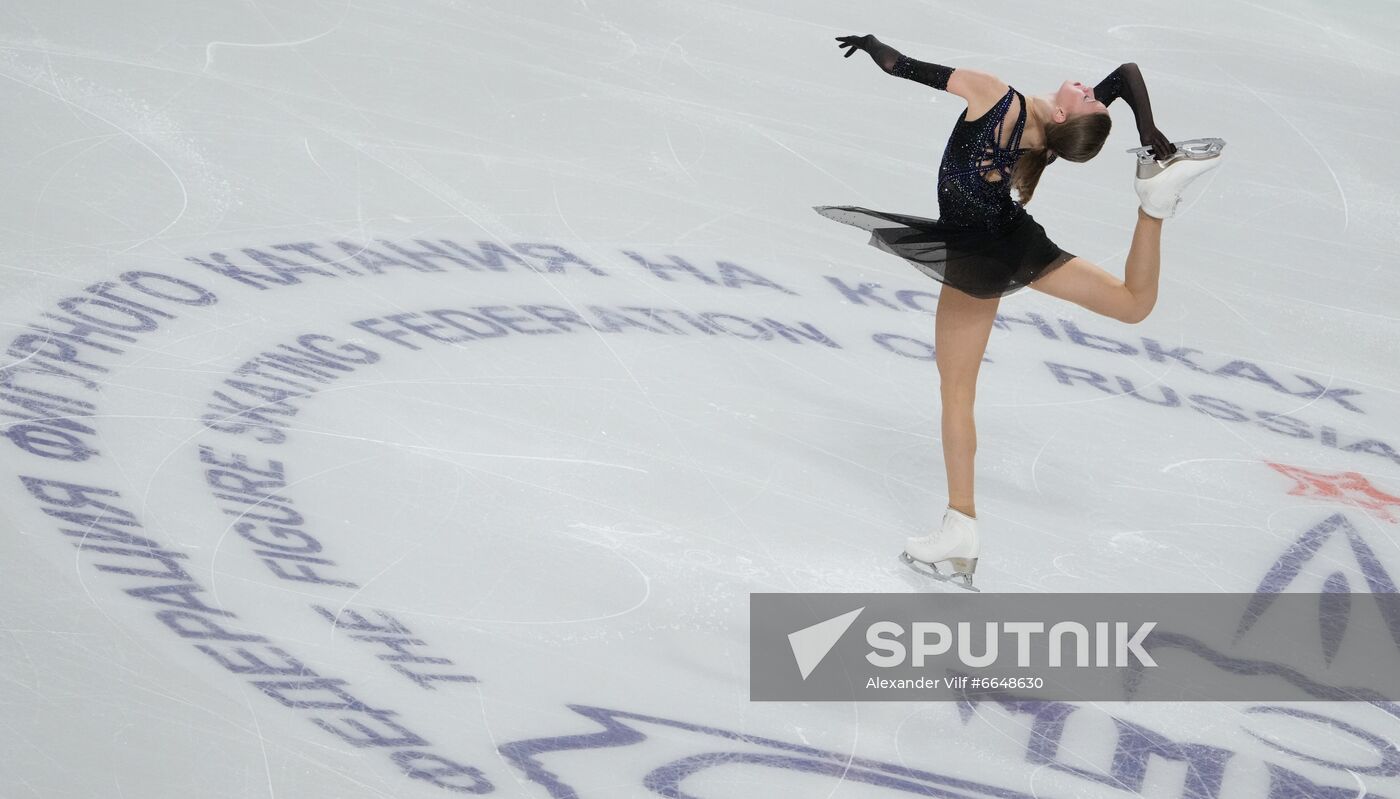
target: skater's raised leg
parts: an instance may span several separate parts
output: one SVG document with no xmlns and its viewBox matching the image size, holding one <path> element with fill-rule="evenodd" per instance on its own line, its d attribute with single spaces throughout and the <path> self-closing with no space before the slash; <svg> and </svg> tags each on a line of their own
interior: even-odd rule
<svg viewBox="0 0 1400 799">
<path fill-rule="evenodd" d="M 1185 188 L 1198 178 L 1219 166 L 1223 141 L 1216 139 L 1208 154 L 1200 157 L 1188 148 L 1182 149 L 1169 166 L 1162 168 L 1149 178 L 1137 178 L 1134 184 L 1141 203 L 1122 281 L 1084 258 L 1076 257 L 1036 279 L 1029 285 L 1047 294 L 1070 301 L 1096 313 L 1128 323 L 1139 323 L 1151 312 L 1157 300 L 1161 257 L 1161 234 L 1163 219 L 1172 217 L 1179 206 Z"/>
<path fill-rule="evenodd" d="M 1138 323 L 1148 316 L 1157 301 L 1161 256 L 1161 235 L 1163 220 L 1149 215 L 1139 207 L 1138 217 L 1126 263 L 1124 279 L 1120 279 L 1084 258 L 1076 257 L 1032 282 L 1029 286 L 1052 296 L 1067 300 L 1096 313 L 1128 323 Z"/>
<path fill-rule="evenodd" d="M 974 484 L 974 462 L 977 442 L 974 419 L 974 404 L 978 374 L 999 304 L 999 298 L 985 299 L 976 298 L 946 285 L 940 293 L 935 322 L 935 352 L 940 381 L 942 445 L 948 484 L 949 505 L 969 517 L 975 517 Z"/>
</svg>

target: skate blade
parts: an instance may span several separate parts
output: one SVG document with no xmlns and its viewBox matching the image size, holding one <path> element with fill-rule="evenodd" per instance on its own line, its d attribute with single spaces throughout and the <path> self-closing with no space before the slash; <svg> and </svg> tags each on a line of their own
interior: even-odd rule
<svg viewBox="0 0 1400 799">
<path fill-rule="evenodd" d="M 1159 174 L 1171 165 L 1184 160 L 1207 160 L 1219 157 L 1223 151 L 1226 142 L 1219 138 L 1200 138 L 1173 143 L 1177 151 L 1163 161 L 1157 160 L 1151 147 L 1134 148 L 1126 151 L 1137 155 L 1137 177 L 1141 179 L 1149 179 Z"/>
<path fill-rule="evenodd" d="M 1223 151 L 1226 142 L 1222 138 L 1210 137 L 1186 140 L 1172 143 L 1178 151 L 1171 157 L 1183 154 L 1187 157 L 1198 159 L 1213 157 Z M 1138 154 L 1139 160 L 1154 160 L 1151 146 L 1144 146 L 1127 150 L 1128 153 Z"/>
<path fill-rule="evenodd" d="M 906 552 L 902 552 L 899 557 L 901 561 L 919 574 L 941 581 L 969 591 L 981 593 L 979 588 L 971 584 L 972 577 L 970 573 L 958 572 L 951 575 L 946 575 L 937 570 L 937 566 L 914 559 Z"/>
</svg>

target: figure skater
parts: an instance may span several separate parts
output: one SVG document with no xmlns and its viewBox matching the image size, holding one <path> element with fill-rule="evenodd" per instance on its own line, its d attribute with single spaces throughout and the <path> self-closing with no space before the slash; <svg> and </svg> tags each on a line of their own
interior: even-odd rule
<svg viewBox="0 0 1400 799">
<path fill-rule="evenodd" d="M 823 216 L 871 231 L 871 245 L 899 256 L 945 285 L 936 304 L 935 349 L 942 403 L 942 441 L 949 500 L 940 529 L 922 538 L 909 538 L 902 559 L 926 573 L 970 590 L 980 548 L 973 489 L 976 440 L 973 409 L 977 376 L 1001 297 L 1026 285 L 1122 322 L 1138 323 L 1148 315 L 1157 301 L 1162 221 L 1174 215 L 1186 184 L 1219 165 L 1223 140 L 1199 139 L 1173 144 L 1155 126 L 1145 85 L 1136 64 L 1122 64 L 1095 87 L 1066 81 L 1053 93 L 1027 98 L 992 74 L 913 60 L 870 35 L 836 37 L 847 58 L 863 49 L 884 72 L 960 96 L 968 103 L 953 129 L 940 164 L 937 191 L 941 219 L 936 220 L 847 206 L 816 206 Z M 1135 188 L 1141 202 L 1122 281 L 1091 262 L 1059 249 L 1022 206 L 1031 200 L 1044 167 L 1060 158 L 1083 163 L 1098 154 L 1112 126 L 1107 107 L 1120 96 L 1133 111 L 1141 143 Z M 939 573 L 936 564 L 945 561 L 954 569 L 951 577 Z"/>
</svg>

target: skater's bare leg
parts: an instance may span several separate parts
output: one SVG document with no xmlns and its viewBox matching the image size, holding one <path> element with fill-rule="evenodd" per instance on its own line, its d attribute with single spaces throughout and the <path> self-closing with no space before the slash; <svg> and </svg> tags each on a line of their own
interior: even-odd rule
<svg viewBox="0 0 1400 799">
<path fill-rule="evenodd" d="M 976 449 L 976 435 L 973 410 L 977 377 L 999 303 L 999 298 L 980 299 L 945 285 L 941 291 L 937 307 L 935 334 L 936 361 L 940 377 L 943 451 L 948 481 L 949 506 L 971 517 L 976 517 L 974 498 L 974 461 Z"/>
<path fill-rule="evenodd" d="M 1126 263 L 1124 280 L 1120 280 L 1106 271 L 1085 259 L 1076 257 L 1031 283 L 1031 287 L 1053 296 L 1070 301 L 1094 312 L 1128 323 L 1137 323 L 1146 318 L 1156 303 L 1159 279 L 1162 220 L 1148 215 L 1139 207 L 1137 222 Z"/>
</svg>

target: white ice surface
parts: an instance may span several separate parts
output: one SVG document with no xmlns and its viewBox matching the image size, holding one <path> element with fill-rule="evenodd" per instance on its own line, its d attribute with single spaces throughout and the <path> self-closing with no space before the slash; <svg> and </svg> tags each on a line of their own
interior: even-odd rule
<svg viewBox="0 0 1400 799">
<path fill-rule="evenodd" d="M 1346 791 L 1400 796 L 1400 755 L 1326 725 L 1260 713 L 1254 704 L 1083 704 L 1048 761 L 1034 759 L 1030 716 L 985 703 L 964 717 L 954 704 L 750 703 L 748 696 L 749 592 L 936 590 L 895 562 L 905 536 L 925 532 L 946 503 L 932 344 L 932 282 L 810 207 L 838 203 L 936 217 L 933 178 L 960 100 L 880 73 L 864 54 L 842 60 L 833 36 L 873 32 L 913 57 L 994 71 L 1027 93 L 1100 78 L 1124 60 L 1142 65 L 1160 126 L 1170 137 L 1224 136 L 1228 160 L 1166 226 L 1161 301 L 1148 321 L 1130 327 L 1027 290 L 1002 301 L 1007 317 L 1044 316 L 1054 339 L 1023 323 L 994 330 L 979 388 L 978 508 L 985 540 L 977 582 L 999 592 L 1249 592 L 1298 537 L 1338 513 L 1395 573 L 1400 505 L 1358 505 L 1365 495 L 1290 494 L 1298 482 L 1268 464 L 1363 477 L 1377 494 L 1400 495 L 1400 427 L 1400 310 L 1397 8 L 1391 3 L 852 3 L 436 2 L 19 2 L 0 7 L 0 342 L 0 366 L 46 359 L 13 348 L 62 303 L 107 280 L 164 314 L 157 329 L 81 350 L 75 378 L 16 377 L 15 383 L 92 404 L 36 413 L 8 404 L 0 456 L 0 797 L 408 797 L 452 795 L 405 774 L 388 747 L 354 747 L 313 721 L 349 712 L 286 707 L 175 634 L 129 589 L 159 581 L 98 569 L 110 560 L 45 512 L 19 476 L 106 488 L 178 562 L 232 627 L 266 639 L 427 741 L 416 749 L 471 766 L 502 796 L 647 797 L 652 769 L 708 752 L 773 752 L 772 744 L 723 738 L 719 729 L 969 781 L 955 796 L 1267 796 L 1272 768 Z M 408 333 L 400 345 L 351 323 L 431 310 L 524 305 L 667 309 L 814 326 L 832 343 L 756 337 L 741 319 L 713 317 L 736 333 L 703 335 L 674 314 L 617 332 L 521 333 L 448 345 Z M 1134 222 L 1131 113 L 1119 104 L 1106 153 L 1089 164 L 1051 166 L 1030 209 L 1062 247 L 1120 272 Z M 354 587 L 292 582 L 271 572 L 208 486 L 200 448 L 283 464 L 289 497 L 333 564 L 315 568 Z M 236 367 L 310 333 L 381 355 L 294 400 L 282 444 L 205 427 Z M 692 796 L 896 796 L 851 772 L 803 772 L 733 760 L 682 781 Z M 1154 758 L 1140 787 L 1104 779 L 1122 733 L 1114 719 L 1229 752 L 1221 785 L 1190 792 L 1184 764 Z M 315 609 L 399 620 L 435 669 L 476 679 L 421 688 Z M 513 741 L 597 733 L 603 727 L 571 705 L 653 717 L 643 744 L 538 754 L 553 784 L 503 755 Z M 442 240 L 518 253 L 502 270 L 362 265 L 387 245 Z M 275 246 L 308 241 L 334 263 L 292 285 L 258 290 L 188 259 L 258 268 L 244 248 L 316 262 Z M 1350 548 L 1336 535 L 1287 590 L 1317 591 L 1334 570 L 1367 591 Z M 121 284 L 131 271 L 169 275 L 212 292 L 207 306 L 150 298 Z M 79 462 L 42 457 L 17 446 L 68 422 L 96 453 Z M 1298 705 L 1394 742 L 1400 721 L 1365 705 Z M 1130 381 L 1150 400 L 1176 392 L 1178 408 L 1057 380 L 1050 362 Z M 1142 338 L 1194 351 L 1200 370 L 1144 354 Z M 1072 342 L 1073 327 L 1133 345 L 1131 356 Z M 836 283 L 875 283 L 891 307 L 848 300 Z M 1208 414 L 1190 394 L 1232 402 L 1249 421 Z M 1296 437 L 1260 425 L 1259 412 L 1294 416 Z M 556 272 L 538 255 L 551 245 L 577 257 Z M 676 257 L 706 277 L 648 270 Z"/>
</svg>

